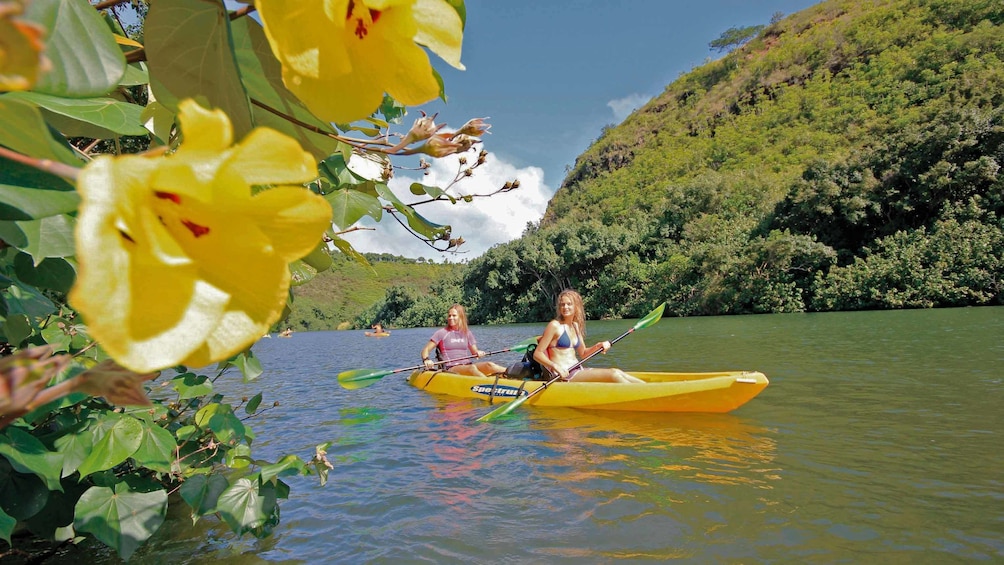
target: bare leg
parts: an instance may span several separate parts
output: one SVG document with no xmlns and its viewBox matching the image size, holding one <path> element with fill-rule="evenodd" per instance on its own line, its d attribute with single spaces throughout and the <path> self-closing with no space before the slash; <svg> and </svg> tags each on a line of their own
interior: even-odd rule
<svg viewBox="0 0 1004 565">
<path fill-rule="evenodd" d="M 480 372 L 485 375 L 491 375 L 499 373 L 505 373 L 506 368 L 493 362 L 489 361 L 483 361 L 485 362 L 480 362 L 475 365 Z"/>
<path fill-rule="evenodd" d="M 469 364 L 459 365 L 450 368 L 446 371 L 457 374 L 473 376 L 485 376 L 485 374 L 479 370 L 477 366 Z"/>
<path fill-rule="evenodd" d="M 644 383 L 644 381 L 628 374 L 619 369 L 613 368 L 586 368 L 576 373 L 570 380 L 577 382 L 603 382 L 626 383 Z"/>
</svg>

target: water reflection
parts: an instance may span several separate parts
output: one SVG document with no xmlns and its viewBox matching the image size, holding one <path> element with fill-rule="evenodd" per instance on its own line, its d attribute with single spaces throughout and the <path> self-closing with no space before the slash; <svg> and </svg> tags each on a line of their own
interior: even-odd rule
<svg viewBox="0 0 1004 565">
<path fill-rule="evenodd" d="M 630 457 L 634 466 L 649 472 L 702 482 L 729 485 L 745 485 L 771 489 L 770 483 L 781 478 L 773 464 L 776 451 L 776 441 L 771 430 L 729 414 L 704 414 L 600 413 L 577 410 L 549 410 L 533 417 L 532 425 L 546 432 L 545 444 L 556 453 L 566 453 L 570 461 L 577 459 L 577 450 L 588 449 L 595 455 L 607 456 L 614 460 Z"/>
</svg>

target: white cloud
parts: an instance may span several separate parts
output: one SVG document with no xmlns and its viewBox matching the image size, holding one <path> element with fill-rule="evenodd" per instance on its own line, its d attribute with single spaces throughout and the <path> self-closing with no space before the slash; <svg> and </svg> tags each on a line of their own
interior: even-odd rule
<svg viewBox="0 0 1004 565">
<path fill-rule="evenodd" d="M 433 222 L 452 225 L 452 237 L 462 237 L 465 241 L 458 253 L 442 253 L 430 247 L 410 234 L 386 212 L 379 225 L 367 217 L 355 225 L 375 229 L 351 232 L 342 236 L 359 252 L 388 253 L 412 258 L 423 257 L 430 260 L 456 262 L 474 259 L 494 245 L 521 237 L 527 223 L 539 221 L 553 192 L 544 182 L 542 169 L 538 167 L 519 168 L 499 160 L 495 154 L 489 152 L 485 164 L 475 169 L 472 176 L 464 178 L 449 191 L 455 197 L 471 194 L 488 194 L 497 190 L 509 181 L 519 180 L 519 189 L 487 198 L 476 198 L 470 203 L 460 200 L 455 204 L 445 201 L 420 205 L 416 209 L 422 216 Z M 458 169 L 457 155 L 434 160 L 427 176 L 422 176 L 420 172 L 408 171 L 409 176 L 398 171 L 388 185 L 402 201 L 409 203 L 422 199 L 410 193 L 409 187 L 414 182 L 444 188 L 455 176 Z M 477 151 L 465 153 L 469 161 L 476 159 Z"/>
<path fill-rule="evenodd" d="M 615 119 L 615 123 L 620 123 L 625 119 L 635 110 L 647 103 L 652 97 L 637 94 L 632 94 L 622 98 L 610 101 L 606 104 L 613 112 Z"/>
</svg>

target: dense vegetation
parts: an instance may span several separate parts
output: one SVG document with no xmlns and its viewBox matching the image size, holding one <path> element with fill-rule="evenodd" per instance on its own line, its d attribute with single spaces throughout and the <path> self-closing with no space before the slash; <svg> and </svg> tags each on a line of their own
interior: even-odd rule
<svg viewBox="0 0 1004 565">
<path fill-rule="evenodd" d="M 319 272 L 310 283 L 293 288 L 294 299 L 289 317 L 280 324 L 280 328 L 291 327 L 298 331 L 370 328 L 376 322 L 392 328 L 387 320 L 394 320 L 394 326 L 432 326 L 442 321 L 445 309 L 433 320 L 426 323 L 403 322 L 398 312 L 383 312 L 383 305 L 387 302 L 385 295 L 395 297 L 392 302 L 399 305 L 404 298 L 410 303 L 432 293 L 430 288 L 444 279 L 455 278 L 461 266 L 453 264 L 440 264 L 384 254 L 363 254 L 370 266 L 362 264 L 336 251 L 332 253 L 333 262 L 329 270 Z"/>
<path fill-rule="evenodd" d="M 584 294 L 590 317 L 641 316 L 659 301 L 668 300 L 667 314 L 700 315 L 1004 304 L 1004 174 L 1004 5 L 998 0 L 892 0 L 861 3 L 848 0 L 831 0 L 772 23 L 738 49 L 683 76 L 620 125 L 608 128 L 578 159 L 551 202 L 543 220 L 514 242 L 496 246 L 467 266 L 450 294 L 469 306 L 473 323 L 536 321 L 551 317 L 554 297 L 561 288 L 572 285 Z M 422 309 L 412 298 L 389 294 L 383 303 L 386 313 Z"/>
</svg>

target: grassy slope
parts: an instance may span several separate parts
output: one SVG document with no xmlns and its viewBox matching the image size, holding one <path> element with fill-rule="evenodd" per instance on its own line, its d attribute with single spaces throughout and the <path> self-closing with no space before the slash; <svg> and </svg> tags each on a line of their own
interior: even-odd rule
<svg viewBox="0 0 1004 565">
<path fill-rule="evenodd" d="M 386 256 L 368 256 L 372 268 L 336 255 L 331 270 L 319 273 L 310 283 L 293 288 L 295 299 L 293 308 L 287 321 L 282 324 L 301 330 L 319 330 L 352 329 L 355 318 L 364 310 L 384 298 L 386 290 L 394 286 L 410 287 L 425 295 L 432 283 L 460 266 L 448 264 L 420 263 L 406 258 L 390 258 Z"/>
</svg>

